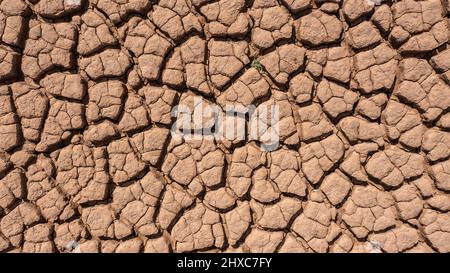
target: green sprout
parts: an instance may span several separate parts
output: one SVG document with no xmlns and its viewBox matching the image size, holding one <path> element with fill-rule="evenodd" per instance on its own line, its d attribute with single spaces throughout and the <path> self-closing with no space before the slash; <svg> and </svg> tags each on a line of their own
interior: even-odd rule
<svg viewBox="0 0 450 273">
<path fill-rule="evenodd" d="M 253 59 L 251 65 L 253 67 L 261 74 L 264 74 L 264 69 L 262 65 L 261 64 L 258 59 Z"/>
</svg>

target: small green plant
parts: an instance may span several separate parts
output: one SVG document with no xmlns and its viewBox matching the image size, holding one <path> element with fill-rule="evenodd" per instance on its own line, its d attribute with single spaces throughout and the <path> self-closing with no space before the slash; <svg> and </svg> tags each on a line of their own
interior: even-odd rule
<svg viewBox="0 0 450 273">
<path fill-rule="evenodd" d="M 258 59 L 253 59 L 251 65 L 253 67 L 261 74 L 264 74 L 264 69 L 262 65 L 261 64 Z"/>
</svg>

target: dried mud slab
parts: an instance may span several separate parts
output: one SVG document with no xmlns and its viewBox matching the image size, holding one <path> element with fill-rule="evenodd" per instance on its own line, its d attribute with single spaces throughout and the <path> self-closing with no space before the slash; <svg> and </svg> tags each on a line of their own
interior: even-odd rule
<svg viewBox="0 0 450 273">
<path fill-rule="evenodd" d="M 346 253 L 450 252 L 450 10 L 449 1 L 431 0 L 370 1 L 364 0 L 159 0 L 0 0 L 0 252 L 171 253 L 175 252 L 272 253 L 292 253 L 323 252 Z"/>
<path fill-rule="evenodd" d="M 44 23 L 37 20 L 31 20 L 29 23 L 29 29 L 23 52 L 22 61 L 22 71 L 24 75 L 35 80 L 48 71 L 55 68 L 66 69 L 71 69 L 75 68 L 75 56 L 74 50 L 76 43 L 77 31 L 75 26 L 70 23 Z"/>
</svg>

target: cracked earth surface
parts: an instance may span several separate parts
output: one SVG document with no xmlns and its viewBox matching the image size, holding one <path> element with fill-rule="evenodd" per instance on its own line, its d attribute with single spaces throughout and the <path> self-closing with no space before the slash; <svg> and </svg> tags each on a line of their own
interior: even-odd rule
<svg viewBox="0 0 450 273">
<path fill-rule="evenodd" d="M 0 252 L 450 252 L 450 2 L 446 0 L 414 0 L 382 1 L 376 5 L 364 0 L 0 0 Z M 212 139 L 192 140 L 172 138 L 170 127 L 182 117 L 170 114 L 177 104 L 195 105 L 195 97 L 201 97 L 203 103 L 239 107 L 273 105 L 280 106 L 280 146 L 274 151 L 262 151 L 260 139 L 245 135 L 243 139 L 219 140 Z M 206 121 L 201 127 L 213 126 Z"/>
</svg>

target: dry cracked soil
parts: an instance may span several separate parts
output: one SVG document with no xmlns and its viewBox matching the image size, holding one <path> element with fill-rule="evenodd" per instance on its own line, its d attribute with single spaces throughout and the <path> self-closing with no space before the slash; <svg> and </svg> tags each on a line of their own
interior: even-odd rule
<svg viewBox="0 0 450 273">
<path fill-rule="evenodd" d="M 0 0 L 0 252 L 450 252 L 450 4 L 448 0 L 400 1 L 332 0 Z M 183 102 L 190 104 L 198 97 L 205 103 L 227 106 L 276 105 L 280 107 L 280 145 L 276 150 L 264 151 L 259 138 L 190 140 L 173 138 L 170 131 L 178 117 L 170 114 L 174 107 Z"/>
</svg>

